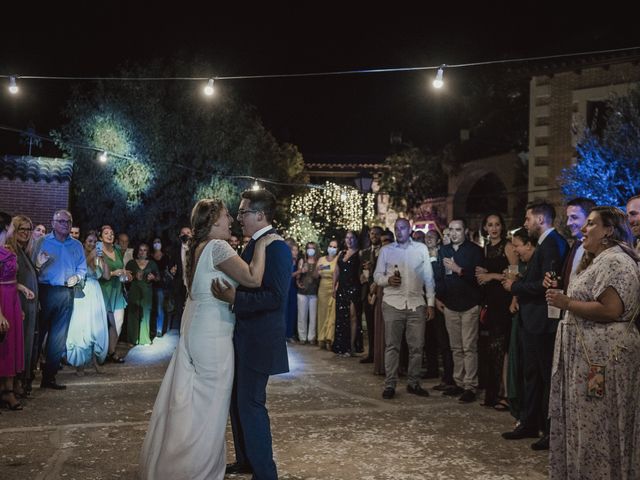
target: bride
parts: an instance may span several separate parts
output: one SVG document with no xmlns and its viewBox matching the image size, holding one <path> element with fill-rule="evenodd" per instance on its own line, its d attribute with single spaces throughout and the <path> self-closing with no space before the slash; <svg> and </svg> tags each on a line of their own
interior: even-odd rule
<svg viewBox="0 0 640 480">
<path fill-rule="evenodd" d="M 194 206 L 191 216 L 193 235 L 187 256 L 185 272 L 188 283 L 188 296 L 182 319 L 180 340 L 166 372 L 156 399 L 140 458 L 141 477 L 146 480 L 220 479 L 224 477 L 226 463 L 225 432 L 228 416 L 234 371 L 233 335 L 235 319 L 227 304 L 214 298 L 209 288 L 214 280 L 223 279 L 235 286 L 239 283 L 250 288 L 260 287 L 264 271 L 266 246 L 279 236 L 269 235 L 257 241 L 251 265 L 243 261 L 226 241 L 230 237 L 231 217 L 221 200 L 203 198 Z"/>
</svg>

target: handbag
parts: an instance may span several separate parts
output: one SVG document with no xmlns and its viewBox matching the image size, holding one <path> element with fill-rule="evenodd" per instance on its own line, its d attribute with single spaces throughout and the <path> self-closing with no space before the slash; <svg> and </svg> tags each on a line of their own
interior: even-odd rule
<svg viewBox="0 0 640 480">
<path fill-rule="evenodd" d="M 85 294 L 83 290 L 84 284 L 85 283 L 78 283 L 73 287 L 74 297 L 75 298 L 84 298 Z"/>
<path fill-rule="evenodd" d="M 488 307 L 487 305 L 483 305 L 480 310 L 479 319 L 481 325 L 486 326 L 488 321 Z"/>
</svg>

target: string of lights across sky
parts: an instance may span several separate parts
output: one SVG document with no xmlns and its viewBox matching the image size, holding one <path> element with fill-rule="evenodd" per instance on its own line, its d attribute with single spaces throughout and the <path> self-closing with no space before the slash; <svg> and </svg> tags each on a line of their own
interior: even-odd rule
<svg viewBox="0 0 640 480">
<path fill-rule="evenodd" d="M 438 90 L 444 86 L 444 69 L 450 69 L 490 65 L 541 61 L 592 55 L 619 53 L 640 50 L 640 46 L 561 54 L 505 59 L 453 64 L 443 64 L 435 66 L 393 67 L 388 68 L 362 69 L 316 72 L 276 74 L 261 74 L 205 77 L 134 77 L 66 76 L 29 75 L 11 74 L 0 74 L 0 78 L 8 79 L 8 90 L 13 95 L 17 95 L 20 91 L 18 80 L 84 81 L 127 82 L 146 81 L 144 82 L 168 81 L 206 82 L 202 92 L 207 96 L 213 96 L 215 89 L 215 81 L 251 79 L 295 78 L 352 75 L 388 73 L 419 71 L 437 71 L 431 85 Z M 253 188 L 257 187 L 258 181 L 275 185 L 292 186 L 304 186 L 310 188 L 325 188 L 321 185 L 307 184 L 295 184 L 276 182 L 268 179 L 246 176 L 229 176 L 229 178 L 246 179 L 254 181 Z M 129 157 L 114 153 L 98 147 L 74 144 L 69 147 L 97 151 L 100 162 L 106 162 L 109 155 L 124 159 L 135 160 Z M 37 139 L 53 142 L 51 138 L 13 128 L 0 125 L 0 130 L 11 131 L 26 134 Z M 183 165 L 177 165 L 178 167 L 199 172 L 199 170 Z"/>
</svg>

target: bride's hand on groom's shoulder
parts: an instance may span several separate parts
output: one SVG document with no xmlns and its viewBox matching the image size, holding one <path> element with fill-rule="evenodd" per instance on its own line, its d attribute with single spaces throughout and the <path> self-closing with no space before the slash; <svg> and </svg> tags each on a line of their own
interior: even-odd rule
<svg viewBox="0 0 640 480">
<path fill-rule="evenodd" d="M 274 241 L 279 240 L 283 240 L 281 236 L 277 234 L 272 233 L 264 236 L 260 238 L 259 242 L 265 243 L 264 244 L 265 248 L 269 245 Z"/>
</svg>

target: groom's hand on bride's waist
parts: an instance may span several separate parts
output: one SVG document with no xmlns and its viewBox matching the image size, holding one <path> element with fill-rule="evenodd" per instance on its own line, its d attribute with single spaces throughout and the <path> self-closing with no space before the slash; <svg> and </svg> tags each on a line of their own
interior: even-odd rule
<svg viewBox="0 0 640 480">
<path fill-rule="evenodd" d="M 211 287 L 211 291 L 215 298 L 227 303 L 234 304 L 236 291 L 235 287 L 225 280 L 216 279 L 212 281 Z"/>
</svg>

